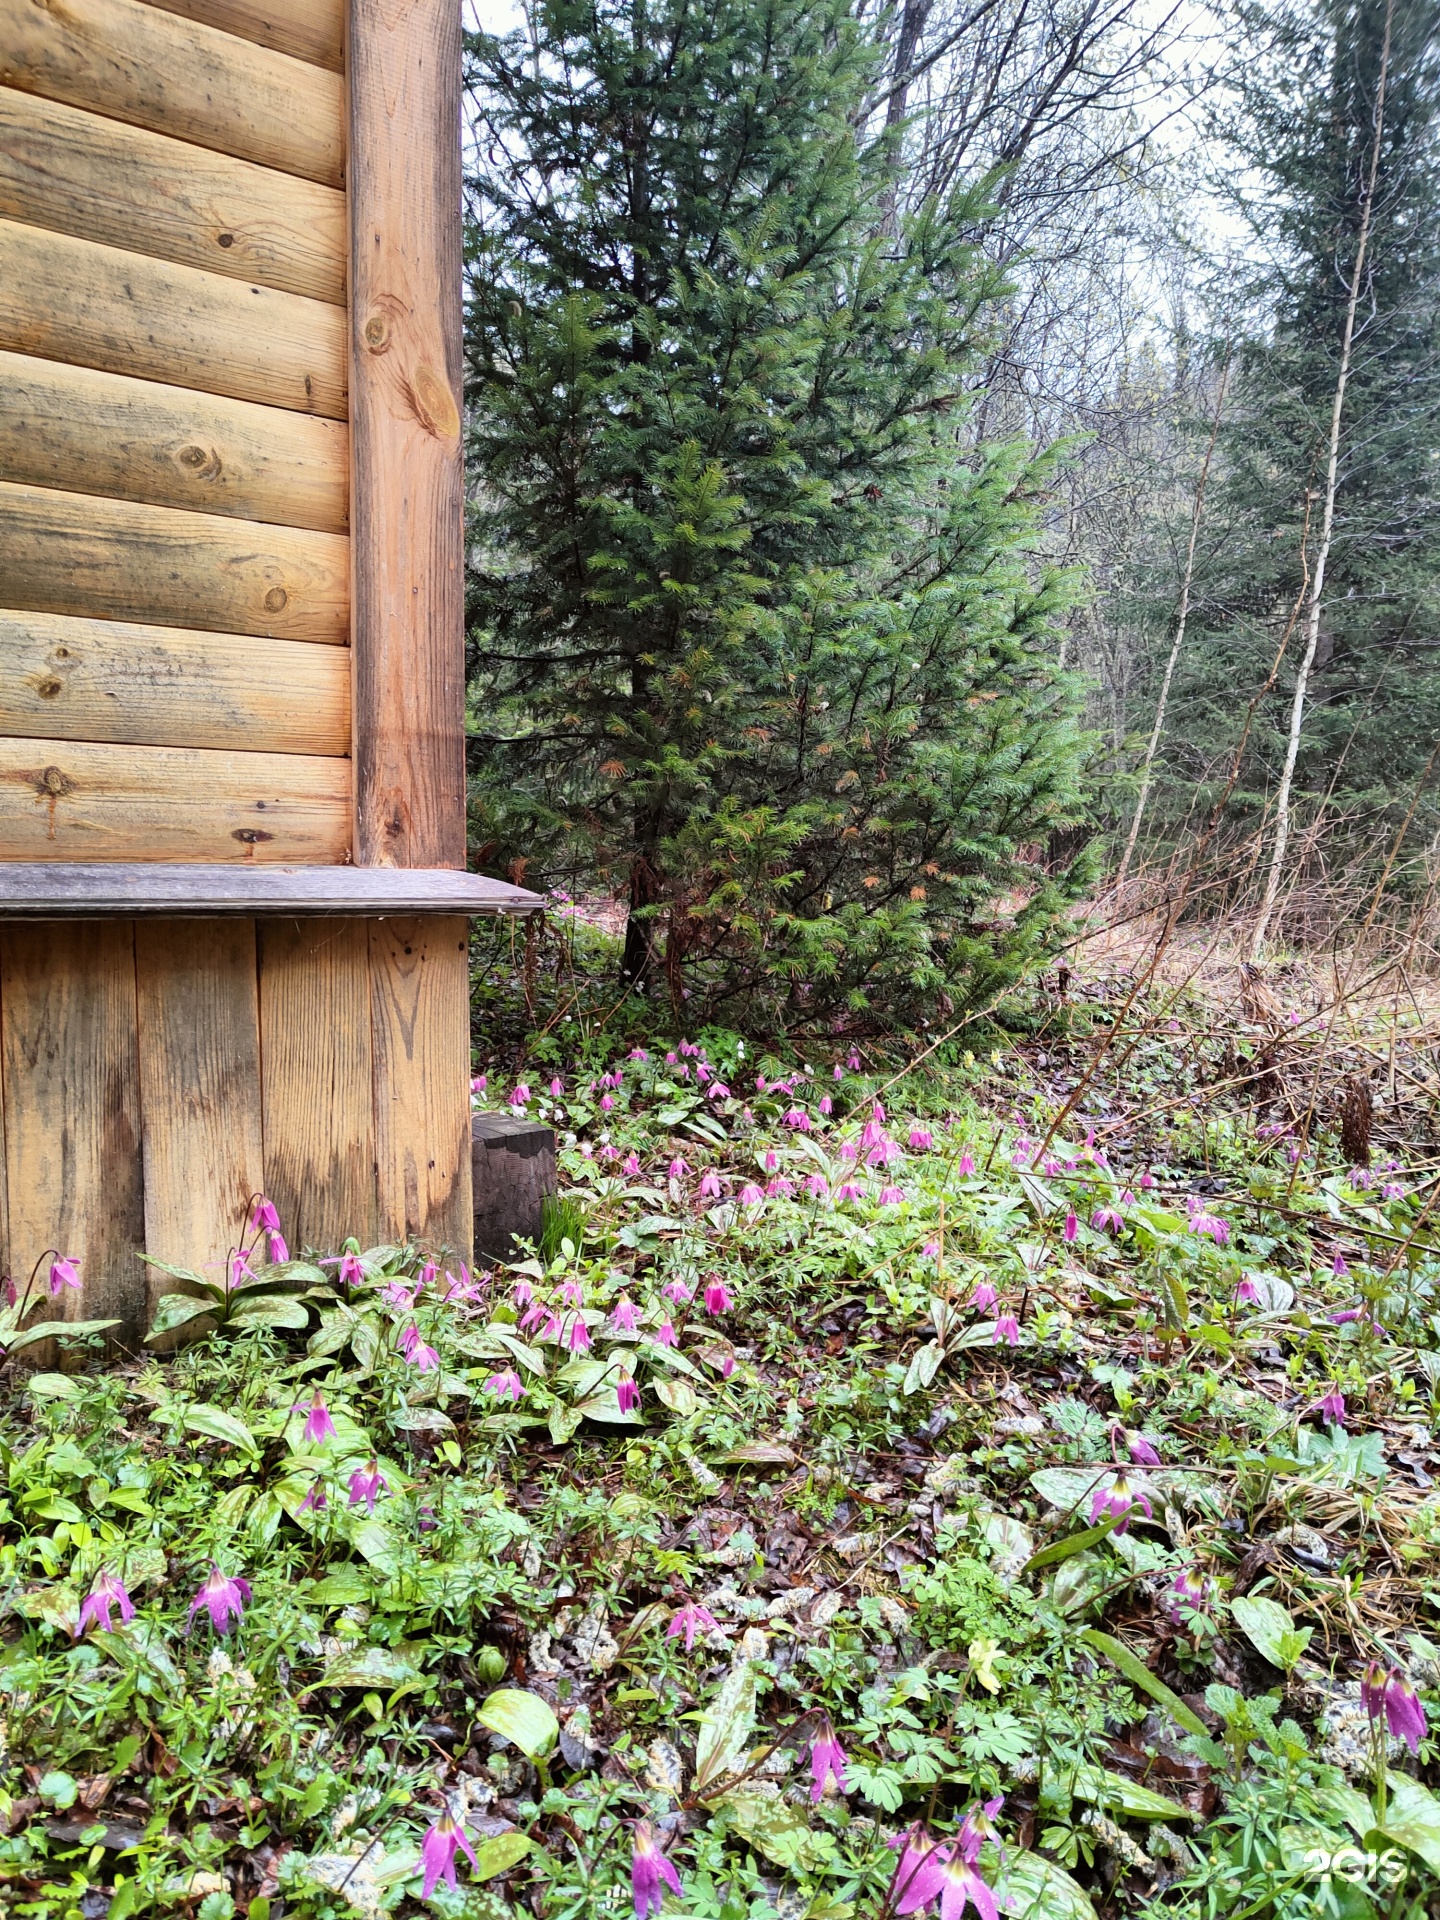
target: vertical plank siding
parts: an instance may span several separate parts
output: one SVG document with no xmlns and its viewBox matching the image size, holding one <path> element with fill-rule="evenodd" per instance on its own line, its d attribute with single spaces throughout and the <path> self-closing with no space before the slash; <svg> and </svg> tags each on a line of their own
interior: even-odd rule
<svg viewBox="0 0 1440 1920">
<path fill-rule="evenodd" d="M 355 671 L 356 857 L 360 864 L 463 867 L 465 860 L 464 688 L 460 309 L 459 8 L 448 0 L 399 0 L 387 7 L 351 0 L 349 43 L 351 247 L 351 385 L 353 636 Z"/>
</svg>

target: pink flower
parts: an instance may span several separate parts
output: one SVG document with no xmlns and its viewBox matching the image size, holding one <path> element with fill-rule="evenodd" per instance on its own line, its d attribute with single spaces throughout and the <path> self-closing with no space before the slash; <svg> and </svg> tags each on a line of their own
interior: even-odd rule
<svg viewBox="0 0 1440 1920">
<path fill-rule="evenodd" d="M 1140 1433 L 1135 1430 L 1120 1430 L 1128 1449 L 1132 1463 L 1137 1465 L 1157 1467 L 1161 1465 L 1161 1460 L 1154 1446 Z"/>
<path fill-rule="evenodd" d="M 1186 1626 L 1188 1614 L 1207 1611 L 1211 1598 L 1211 1583 L 1187 1568 L 1176 1575 L 1172 1584 L 1161 1596 L 1161 1604 L 1177 1626 Z"/>
<path fill-rule="evenodd" d="M 321 1479 L 317 1476 L 306 1496 L 300 1505 L 299 1511 L 321 1511 L 327 1504 L 327 1496 Z"/>
<path fill-rule="evenodd" d="M 76 1261 L 67 1257 L 57 1256 L 52 1260 L 49 1270 L 48 1279 L 49 1291 L 52 1297 L 58 1296 L 63 1288 L 80 1289 L 82 1285 Z"/>
<path fill-rule="evenodd" d="M 678 1341 L 672 1324 L 667 1317 L 657 1328 L 654 1337 L 655 1343 L 670 1348 L 678 1348 Z"/>
<path fill-rule="evenodd" d="M 196 1616 L 202 1610 L 208 1611 L 215 1632 L 224 1635 L 232 1621 L 238 1623 L 242 1616 L 244 1605 L 251 1599 L 251 1586 L 242 1578 L 225 1576 L 213 1561 L 211 1572 L 191 1602 L 188 1619 L 192 1627 Z"/>
<path fill-rule="evenodd" d="M 627 1176 L 638 1176 L 641 1171 L 641 1165 L 638 1154 L 632 1151 L 625 1159 L 622 1170 Z"/>
<path fill-rule="evenodd" d="M 303 1439 L 309 1444 L 321 1444 L 336 1437 L 336 1429 L 323 1397 L 317 1387 L 308 1409 L 303 1431 Z M 291 1411 L 299 1411 L 298 1406 Z"/>
<path fill-rule="evenodd" d="M 663 1295 L 679 1306 L 689 1302 L 692 1297 L 692 1290 L 686 1287 L 682 1281 L 677 1278 L 667 1283 L 662 1290 Z"/>
<path fill-rule="evenodd" d="M 929 1151 L 933 1144 L 933 1134 L 931 1130 L 916 1127 L 909 1130 L 908 1143 L 911 1150 L 917 1152 Z"/>
<path fill-rule="evenodd" d="M 406 1360 L 422 1374 L 437 1369 L 440 1365 L 437 1351 L 421 1339 L 417 1328 L 412 1324 L 402 1339 L 402 1351 Z"/>
<path fill-rule="evenodd" d="M 775 1150 L 771 1149 L 764 1154 L 762 1165 L 764 1172 L 772 1173 L 778 1170 L 780 1163 L 778 1155 Z"/>
<path fill-rule="evenodd" d="M 963 1178 L 973 1175 L 975 1171 L 975 1160 L 968 1150 L 962 1153 L 958 1165 L 958 1172 Z"/>
<path fill-rule="evenodd" d="M 812 1779 L 811 1801 L 818 1804 L 831 1780 L 839 1793 L 847 1793 L 849 1788 L 845 1773 L 846 1756 L 837 1739 L 828 1716 L 822 1716 L 811 1744 L 810 1755 Z"/>
<path fill-rule="evenodd" d="M 1124 1217 L 1118 1209 L 1110 1206 L 1102 1205 L 1092 1215 L 1091 1226 L 1097 1229 L 1120 1231 L 1124 1225 Z"/>
<path fill-rule="evenodd" d="M 474 1869 L 478 1866 L 475 1854 L 462 1828 L 446 1810 L 430 1828 L 422 1840 L 420 1857 L 424 1875 L 421 1898 L 430 1900 L 442 1879 L 452 1890 L 458 1891 L 455 1872 L 456 1853 L 463 1850 Z"/>
<path fill-rule="evenodd" d="M 629 1413 L 639 1408 L 641 1396 L 637 1383 L 629 1373 L 622 1370 L 617 1383 L 617 1401 L 621 1413 Z"/>
<path fill-rule="evenodd" d="M 337 1278 L 342 1286 L 352 1286 L 361 1283 L 365 1278 L 365 1271 L 357 1254 L 347 1253 L 340 1258 Z"/>
<path fill-rule="evenodd" d="M 534 1299 L 534 1288 L 528 1280 L 521 1279 L 515 1286 L 513 1290 L 513 1298 L 516 1305 L 523 1308 L 529 1306 Z"/>
<path fill-rule="evenodd" d="M 748 1207 L 757 1207 L 762 1204 L 765 1197 L 763 1191 L 757 1184 L 750 1182 L 741 1188 L 737 1198 L 740 1205 Z"/>
<path fill-rule="evenodd" d="M 1154 1189 L 1156 1182 L 1152 1174 L 1147 1170 L 1141 1173 L 1138 1183 L 1140 1189 L 1147 1192 Z"/>
<path fill-rule="evenodd" d="M 549 1092 L 552 1097 L 558 1098 L 564 1095 L 564 1084 L 561 1077 L 557 1076 L 550 1081 Z"/>
<path fill-rule="evenodd" d="M 853 1182 L 845 1182 L 835 1190 L 833 1198 L 838 1203 L 857 1200 L 861 1197 L 862 1191 L 860 1186 Z"/>
<path fill-rule="evenodd" d="M 627 1058 L 633 1061 L 646 1062 L 649 1057 L 647 1051 L 643 1048 L 637 1046 L 629 1051 Z"/>
<path fill-rule="evenodd" d="M 668 1177 L 673 1180 L 679 1180 L 694 1171 L 683 1158 L 677 1156 L 669 1163 Z"/>
<path fill-rule="evenodd" d="M 613 1110 L 615 1103 L 612 1095 L 608 1091 L 601 1096 L 600 1105 L 602 1111 L 608 1113 Z"/>
<path fill-rule="evenodd" d="M 1137 1507 L 1142 1508 L 1147 1518 L 1153 1518 L 1153 1509 L 1146 1495 L 1132 1490 L 1124 1474 L 1118 1472 L 1109 1486 L 1097 1486 L 1091 1504 L 1089 1518 L 1090 1526 L 1098 1525 L 1103 1518 L 1115 1516 L 1117 1521 L 1114 1532 L 1121 1535 L 1129 1529 L 1131 1511 Z"/>
<path fill-rule="evenodd" d="M 581 1315 L 576 1313 L 570 1321 L 565 1343 L 572 1353 L 581 1353 L 589 1351 L 592 1343 L 588 1327 Z"/>
<path fill-rule="evenodd" d="M 767 1184 L 765 1190 L 766 1198 L 788 1198 L 792 1197 L 794 1190 L 793 1184 L 785 1175 L 775 1175 Z"/>
<path fill-rule="evenodd" d="M 708 1089 L 708 1097 L 717 1101 L 731 1097 L 729 1088 L 716 1079 Z"/>
<path fill-rule="evenodd" d="M 1332 1271 L 1336 1277 L 1347 1277 L 1349 1269 L 1342 1253 L 1336 1252 L 1333 1260 Z"/>
<path fill-rule="evenodd" d="M 135 1617 L 135 1609 L 125 1586 L 118 1576 L 103 1569 L 96 1576 L 90 1593 L 82 1605 L 74 1637 L 79 1638 L 91 1626 L 111 1632 L 111 1607 L 118 1607 L 122 1623 Z"/>
<path fill-rule="evenodd" d="M 999 1912 L 994 1892 L 982 1877 L 974 1863 L 961 1852 L 957 1851 L 946 1860 L 941 1869 L 939 1895 L 941 1920 L 960 1920 L 968 1903 L 973 1905 L 982 1920 L 999 1920 Z"/>
<path fill-rule="evenodd" d="M 697 1603 L 691 1602 L 678 1609 L 672 1617 L 667 1630 L 667 1640 L 684 1636 L 686 1654 L 692 1651 L 695 1639 L 699 1633 L 717 1630 L 719 1623 L 707 1609 Z"/>
<path fill-rule="evenodd" d="M 798 1131 L 808 1133 L 813 1126 L 809 1114 L 802 1108 L 796 1106 L 789 1109 L 782 1117 L 783 1123 Z"/>
<path fill-rule="evenodd" d="M 262 1194 L 255 1197 L 251 1214 L 251 1227 L 253 1231 L 280 1231 L 281 1225 L 277 1210 L 267 1197 Z"/>
<path fill-rule="evenodd" d="M 232 1290 L 237 1289 L 247 1282 L 255 1282 L 258 1278 L 251 1266 L 249 1252 L 242 1250 L 232 1250 L 230 1257 L 228 1287 Z"/>
<path fill-rule="evenodd" d="M 530 1086 L 522 1082 L 515 1087 L 510 1096 L 510 1104 L 515 1107 L 522 1107 L 528 1104 L 532 1096 Z"/>
<path fill-rule="evenodd" d="M 385 1304 L 398 1311 L 408 1312 L 413 1309 L 416 1295 L 399 1280 L 390 1280 L 381 1290 L 381 1297 Z"/>
<path fill-rule="evenodd" d="M 376 1503 L 381 1493 L 390 1491 L 388 1483 L 380 1473 L 376 1459 L 372 1456 L 366 1468 L 354 1471 L 349 1480 L 349 1506 L 365 1505 L 368 1514 L 373 1514 Z"/>
<path fill-rule="evenodd" d="M 939 1241 L 929 1240 L 924 1243 L 921 1250 L 921 1259 L 932 1260 L 939 1258 L 940 1248 Z"/>
<path fill-rule="evenodd" d="M 699 1191 L 701 1197 L 705 1199 L 718 1198 L 722 1193 L 722 1187 L 720 1179 L 716 1171 L 712 1168 L 706 1170 L 701 1180 Z"/>
<path fill-rule="evenodd" d="M 488 1083 L 488 1078 L 484 1075 L 479 1075 L 472 1078 L 470 1084 L 472 1093 L 479 1094 L 486 1090 Z"/>
<path fill-rule="evenodd" d="M 903 1203 L 905 1196 L 903 1190 L 897 1186 L 887 1185 L 881 1189 L 878 1198 L 879 1205 L 890 1205 Z"/>
<path fill-rule="evenodd" d="M 1078 1233 L 1078 1218 L 1072 1209 L 1067 1214 L 1063 1230 L 1063 1237 L 1066 1243 L 1072 1243 L 1076 1240 Z"/>
<path fill-rule="evenodd" d="M 942 1888 L 941 1871 L 948 1856 L 947 1851 L 937 1847 L 924 1835 L 913 1830 L 905 1838 L 904 1848 L 893 1881 L 896 1916 L 907 1916 L 921 1911 L 938 1899 Z M 899 1841 L 891 1841 L 891 1846 L 899 1846 Z"/>
<path fill-rule="evenodd" d="M 734 1304 L 723 1283 L 717 1279 L 713 1279 L 706 1284 L 704 1295 L 704 1305 L 707 1313 L 717 1316 L 731 1310 Z"/>
<path fill-rule="evenodd" d="M 1233 1300 L 1237 1304 L 1257 1304 L 1259 1300 L 1258 1290 L 1250 1277 L 1244 1276 L 1237 1284 L 1234 1290 Z"/>
<path fill-rule="evenodd" d="M 682 1896 L 683 1888 L 674 1866 L 659 1847 L 649 1822 L 637 1821 L 634 1832 L 631 1878 L 635 1920 L 648 1920 L 649 1915 L 661 1913 L 665 1897 L 660 1890 L 662 1880 L 676 1896 Z"/>
<path fill-rule="evenodd" d="M 838 1157 L 848 1163 L 853 1163 L 858 1159 L 857 1148 L 851 1142 L 843 1142 L 838 1149 Z"/>
<path fill-rule="evenodd" d="M 978 1312 L 986 1312 L 995 1306 L 998 1296 L 996 1288 L 989 1281 L 983 1280 L 977 1283 L 970 1302 L 971 1307 Z"/>
<path fill-rule="evenodd" d="M 968 1810 L 962 1821 L 957 1840 L 958 1850 L 964 1859 L 973 1863 L 978 1857 L 982 1844 L 989 1839 L 998 1840 L 998 1832 L 993 1823 L 1003 1804 L 1003 1796 L 996 1796 L 979 1806 Z"/>
<path fill-rule="evenodd" d="M 612 1307 L 611 1322 L 617 1332 L 634 1333 L 638 1327 L 638 1309 L 627 1297 L 623 1297 Z"/>
<path fill-rule="evenodd" d="M 1326 1423 L 1344 1427 L 1346 1418 L 1346 1410 L 1343 1392 L 1337 1387 L 1333 1385 L 1328 1388 L 1319 1405 L 1322 1418 Z"/>
<path fill-rule="evenodd" d="M 578 1307 L 583 1306 L 583 1288 L 580 1282 L 573 1280 L 567 1280 L 560 1285 L 558 1292 L 561 1302 L 569 1306 Z"/>
<path fill-rule="evenodd" d="M 488 1377 L 485 1383 L 485 1391 L 496 1398 L 507 1397 L 514 1403 L 524 1396 L 525 1389 L 520 1377 L 515 1369 L 507 1368 Z"/>
<path fill-rule="evenodd" d="M 522 1332 L 529 1332 L 548 1318 L 554 1319 L 549 1308 L 541 1301 L 534 1301 L 520 1318 L 519 1325 Z"/>
<path fill-rule="evenodd" d="M 828 1094 L 821 1097 L 818 1103 L 818 1108 L 822 1116 L 829 1117 L 833 1111 L 833 1101 Z"/>
<path fill-rule="evenodd" d="M 735 1371 L 735 1360 L 733 1354 L 727 1352 L 723 1357 L 720 1363 L 720 1371 L 722 1379 L 729 1380 Z"/>
<path fill-rule="evenodd" d="M 817 1172 L 810 1175 L 806 1182 L 806 1190 L 814 1199 L 823 1197 L 829 1192 L 829 1182 L 824 1174 Z"/>
<path fill-rule="evenodd" d="M 992 1344 L 1005 1343 L 1012 1347 L 1018 1347 L 1020 1337 L 1017 1318 L 1012 1314 L 1003 1314 L 997 1317 L 992 1337 Z"/>
<path fill-rule="evenodd" d="M 1408 1678 L 1398 1668 L 1384 1669 L 1379 1662 L 1372 1661 L 1367 1669 L 1362 1686 L 1362 1700 L 1372 1721 L 1377 1720 L 1383 1710 L 1390 1735 L 1404 1742 L 1412 1754 L 1416 1754 L 1427 1731 L 1427 1721 L 1424 1708 Z"/>
</svg>

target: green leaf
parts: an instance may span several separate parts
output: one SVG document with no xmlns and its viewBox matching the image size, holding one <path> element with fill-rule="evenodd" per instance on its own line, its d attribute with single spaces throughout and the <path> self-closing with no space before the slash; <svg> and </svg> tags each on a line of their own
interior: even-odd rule
<svg viewBox="0 0 1440 1920">
<path fill-rule="evenodd" d="M 756 1441 L 739 1445 L 713 1457 L 713 1464 L 736 1466 L 790 1466 L 796 1464 L 797 1457 L 793 1450 L 782 1443 L 770 1441 Z"/>
<path fill-rule="evenodd" d="M 1273 1665 L 1287 1672 L 1293 1668 L 1312 1636 L 1312 1629 L 1297 1629 L 1292 1616 L 1283 1605 L 1265 1596 L 1244 1596 L 1231 1601 L 1232 1616 L 1255 1648 Z"/>
<path fill-rule="evenodd" d="M 654 1390 L 658 1398 L 675 1413 L 683 1418 L 698 1412 L 702 1402 L 688 1381 L 662 1379 L 653 1382 Z"/>
<path fill-rule="evenodd" d="M 183 1423 L 186 1430 L 204 1437 L 239 1447 L 257 1456 L 260 1448 L 249 1426 L 237 1416 L 205 1404 L 198 1404 L 185 1411 Z"/>
<path fill-rule="evenodd" d="M 557 1445 L 562 1445 L 569 1441 L 580 1423 L 581 1415 L 578 1409 L 558 1403 L 551 1408 L 548 1419 L 548 1425 L 552 1440 Z"/>
<path fill-rule="evenodd" d="M 1085 1764 L 1077 1768 L 1068 1783 L 1074 1796 L 1130 1818 L 1146 1820 L 1191 1820 L 1203 1818 L 1198 1813 L 1111 1770 L 1095 1765 Z"/>
<path fill-rule="evenodd" d="M 475 1718 L 491 1731 L 505 1737 L 531 1761 L 545 1758 L 557 1745 L 559 1734 L 558 1721 L 551 1707 L 535 1693 L 517 1689 L 501 1689 L 487 1696 Z"/>
<path fill-rule="evenodd" d="M 938 1341 L 932 1340 L 921 1346 L 913 1356 L 907 1370 L 902 1390 L 907 1395 L 928 1388 L 933 1382 L 945 1357 L 945 1349 Z"/>
<path fill-rule="evenodd" d="M 732 1667 L 713 1702 L 701 1715 L 695 1758 L 695 1792 L 702 1794 L 715 1787 L 728 1775 L 739 1770 L 748 1751 L 756 1718 L 756 1684 L 754 1664 L 744 1659 Z"/>
<path fill-rule="evenodd" d="M 370 1597 L 371 1585 L 361 1568 L 351 1563 L 342 1563 L 308 1589 L 307 1597 L 320 1605 L 337 1606 L 364 1604 Z"/>
<path fill-rule="evenodd" d="M 1211 1736 L 1204 1722 L 1122 1642 L 1099 1629 L 1087 1629 L 1080 1634 L 1081 1641 L 1103 1655 L 1134 1685 L 1164 1707 L 1174 1721 L 1188 1732 L 1207 1739 Z"/>
<path fill-rule="evenodd" d="M 1088 1895 L 1070 1875 L 1053 1862 L 1033 1853 L 1008 1850 L 998 1887 L 1009 1897 L 1008 1920 L 1096 1920 L 1095 1910 Z"/>
<path fill-rule="evenodd" d="M 1021 1569 L 1023 1575 L 1063 1561 L 1097 1544 L 1113 1531 L 1119 1517 L 1112 1514 L 1099 1524 L 1054 1543 L 1034 1554 Z"/>
<path fill-rule="evenodd" d="M 1088 1513 L 1088 1506 L 1096 1488 L 1112 1481 L 1118 1469 L 1112 1466 L 1096 1467 L 1057 1467 L 1040 1469 L 1030 1475 L 1031 1484 L 1046 1502 L 1064 1515 L 1083 1509 Z"/>
<path fill-rule="evenodd" d="M 0 1350 L 18 1351 L 41 1340 L 72 1338 L 106 1330 L 122 1324 L 117 1318 L 85 1321 L 50 1321 L 37 1323 L 5 1342 L 0 1342 Z"/>
<path fill-rule="evenodd" d="M 368 1518 L 358 1522 L 349 1535 L 353 1545 L 366 1561 L 387 1577 L 395 1577 L 399 1573 L 403 1557 L 399 1543 L 386 1525 L 376 1518 Z"/>
<path fill-rule="evenodd" d="M 153 1322 L 146 1336 L 147 1344 L 152 1342 L 205 1315 L 218 1316 L 220 1310 L 216 1300 L 204 1300 L 180 1293 L 173 1293 L 164 1296 L 159 1303 Z"/>
<path fill-rule="evenodd" d="M 26 1389 L 36 1397 L 75 1400 L 81 1396 L 81 1388 L 75 1380 L 66 1375 L 50 1373 L 36 1373 L 28 1378 L 25 1383 Z"/>
<path fill-rule="evenodd" d="M 730 1826 L 755 1850 L 787 1872 L 818 1872 L 839 1864 L 835 1840 L 829 1833 L 814 1830 L 801 1812 L 775 1795 L 739 1789 L 723 1795 L 711 1804 L 728 1812 Z"/>
<path fill-rule="evenodd" d="M 533 1850 L 535 1842 L 528 1836 L 516 1829 L 496 1835 L 480 1844 L 476 1851 L 476 1861 L 468 1876 L 472 1882 L 484 1881 L 505 1873 Z"/>
<path fill-rule="evenodd" d="M 398 1650 L 378 1645 L 366 1645 L 344 1651 L 331 1660 L 324 1669 L 319 1685 L 341 1688 L 393 1688 L 412 1685 L 424 1678 L 420 1668 Z"/>
<path fill-rule="evenodd" d="M 1047 1590 L 1050 1601 L 1058 1610 L 1067 1615 L 1081 1614 L 1096 1601 L 1111 1583 L 1113 1571 L 1102 1558 L 1088 1549 L 1083 1549 L 1064 1561 L 1051 1579 Z"/>
<path fill-rule="evenodd" d="M 1418 1782 L 1408 1776 L 1387 1770 L 1387 1815 L 1382 1834 L 1416 1855 L 1436 1874 L 1440 1874 L 1440 1801 Z"/>
<path fill-rule="evenodd" d="M 247 1293 L 231 1314 L 231 1324 L 249 1326 L 267 1326 L 298 1330 L 309 1325 L 309 1311 L 303 1303 L 293 1298 L 275 1294 L 257 1296 Z"/>
</svg>

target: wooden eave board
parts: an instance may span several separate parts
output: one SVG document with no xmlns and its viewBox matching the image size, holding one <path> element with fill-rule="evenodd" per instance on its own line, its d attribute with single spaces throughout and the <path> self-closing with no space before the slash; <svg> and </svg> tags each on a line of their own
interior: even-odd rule
<svg viewBox="0 0 1440 1920">
<path fill-rule="evenodd" d="M 161 867 L 140 863 L 0 864 L 0 917 L 50 918 L 219 916 L 444 914 L 454 916 L 524 915 L 545 910 L 544 896 L 484 876 L 447 869 L 288 865 L 244 866 L 210 863 L 177 863 Z"/>
</svg>

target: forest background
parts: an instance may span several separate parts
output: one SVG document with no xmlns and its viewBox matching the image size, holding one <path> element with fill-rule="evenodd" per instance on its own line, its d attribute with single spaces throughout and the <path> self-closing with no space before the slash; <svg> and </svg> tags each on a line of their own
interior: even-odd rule
<svg viewBox="0 0 1440 1920">
<path fill-rule="evenodd" d="M 490 870 L 629 907 L 621 975 L 634 991 L 767 1031 L 927 1019 L 996 998 L 1085 903 L 1227 917 L 1249 955 L 1338 938 L 1364 914 L 1410 933 L 1428 921 L 1440 859 L 1436 792 L 1440 373 L 1440 22 L 1425 0 L 1247 0 L 1221 11 L 1132 0 L 610 0 L 555 2 L 467 36 L 467 375 L 472 517 L 469 588 L 473 853 Z"/>
</svg>

